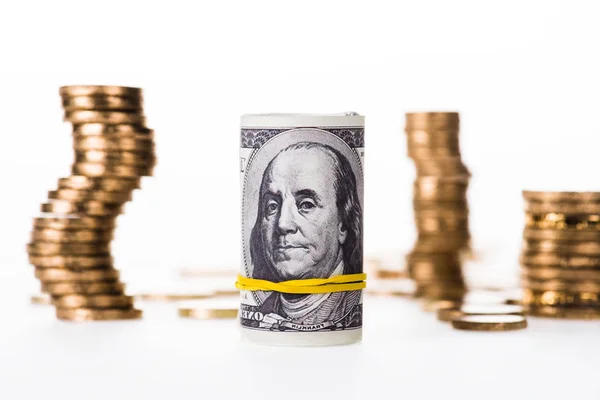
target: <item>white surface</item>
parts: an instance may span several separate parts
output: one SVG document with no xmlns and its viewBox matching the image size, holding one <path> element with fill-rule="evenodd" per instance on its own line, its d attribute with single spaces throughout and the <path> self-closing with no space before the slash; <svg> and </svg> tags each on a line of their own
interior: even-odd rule
<svg viewBox="0 0 600 400">
<path fill-rule="evenodd" d="M 598 190 L 600 125 L 598 120 L 600 84 L 598 2 L 565 0 L 451 1 L 440 0 L 376 1 L 307 0 L 298 5 L 277 0 L 202 2 L 105 1 L 100 5 L 86 1 L 4 1 L 0 6 L 0 164 L 2 220 L 0 224 L 0 304 L 4 317 L 0 334 L 0 398 L 159 398 L 266 398 L 458 398 L 463 399 L 526 398 L 598 398 L 598 323 L 531 320 L 529 330 L 504 334 L 475 334 L 456 332 L 421 313 L 416 305 L 367 300 L 363 344 L 344 348 L 283 350 L 241 344 L 227 323 L 208 324 L 149 317 L 140 323 L 74 326 L 57 322 L 46 309 L 25 306 L 31 285 L 37 287 L 24 252 L 33 217 L 59 177 L 68 175 L 72 156 L 70 130 L 63 122 L 57 86 L 67 84 L 109 84 L 143 86 L 149 126 L 156 130 L 158 161 L 155 179 L 146 181 L 120 221 L 114 248 L 118 267 L 166 270 L 179 266 L 239 266 L 239 116 L 245 113 L 283 112 L 324 113 L 354 110 L 366 116 L 365 247 L 368 253 L 409 249 L 414 235 L 411 208 L 411 185 L 414 169 L 406 157 L 403 112 L 418 110 L 448 109 L 461 111 L 461 145 L 465 161 L 473 173 L 469 194 L 474 243 L 493 244 L 493 252 L 504 257 L 478 261 L 482 274 L 497 283 L 491 272 L 516 272 L 523 217 L 520 190 L 525 188 Z"/>
<path fill-rule="evenodd" d="M 383 398 L 430 399 L 450 398 L 473 399 L 506 399 L 510 398 L 555 399 L 573 398 L 596 399 L 600 396 L 597 361 L 600 354 L 598 322 L 570 322 L 529 318 L 529 329 L 513 332 L 487 333 L 456 331 L 424 311 L 412 300 L 367 297 L 365 303 L 364 338 L 360 344 L 328 348 L 287 348 L 256 345 L 241 340 L 235 321 L 200 321 L 178 319 L 174 305 L 146 305 L 144 319 L 136 322 L 81 324 L 73 324 L 56 321 L 49 306 L 29 306 L 22 295 L 15 298 L 3 316 L 3 327 L 0 331 L 0 378 L 0 398 L 76 400 L 114 399 L 190 399 L 207 398 L 230 399 L 263 399 L 275 396 L 290 399 L 324 399 L 337 398 L 360 399 Z"/>
</svg>

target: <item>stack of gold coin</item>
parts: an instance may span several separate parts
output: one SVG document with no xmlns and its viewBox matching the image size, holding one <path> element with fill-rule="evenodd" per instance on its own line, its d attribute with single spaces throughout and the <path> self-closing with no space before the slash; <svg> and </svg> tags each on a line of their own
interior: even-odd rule
<svg viewBox="0 0 600 400">
<path fill-rule="evenodd" d="M 580 319 L 600 319 L 600 192 L 544 192 L 524 191 L 526 220 L 521 258 L 522 272 L 522 283 L 524 287 L 524 301 L 530 315 L 557 318 Z"/>
<path fill-rule="evenodd" d="M 65 120 L 73 125 L 74 159 L 71 176 L 60 178 L 56 189 L 48 192 L 48 201 L 41 206 L 42 214 L 35 219 L 30 242 L 27 246 L 30 262 L 35 268 L 35 275 L 41 282 L 42 291 L 50 295 L 58 318 L 72 321 L 130 319 L 141 318 L 141 311 L 134 308 L 133 298 L 125 294 L 125 288 L 113 263 L 110 246 L 118 217 L 125 203 L 131 200 L 133 191 L 140 187 L 142 176 L 151 176 L 156 159 L 153 131 L 145 126 L 142 93 L 140 88 L 111 86 L 66 86 L 60 88 Z"/>
<path fill-rule="evenodd" d="M 413 188 L 413 198 L 414 214 L 418 237 L 413 250 L 407 257 L 409 274 L 416 281 L 418 288 L 417 293 L 423 297 L 437 299 L 452 299 L 461 298 L 466 290 L 461 268 L 461 251 L 468 248 L 470 239 L 468 217 L 467 191 L 470 175 L 469 171 L 462 161 L 459 145 L 459 114 L 454 112 L 423 112 L 419 113 L 407 113 L 405 129 L 409 156 L 413 161 L 416 168 L 416 177 Z"/>
</svg>

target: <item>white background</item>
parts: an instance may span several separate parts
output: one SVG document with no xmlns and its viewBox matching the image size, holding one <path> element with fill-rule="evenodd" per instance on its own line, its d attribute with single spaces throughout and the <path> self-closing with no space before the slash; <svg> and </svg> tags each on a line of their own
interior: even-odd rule
<svg viewBox="0 0 600 400">
<path fill-rule="evenodd" d="M 3 277 L 0 307 L 8 309 L 1 334 L 0 393 L 27 384 L 29 391 L 65 398 L 83 392 L 48 383 L 63 368 L 98 395 L 144 392 L 146 398 L 165 398 L 159 388 L 183 392 L 179 398 L 205 396 L 203 390 L 244 392 L 236 383 L 247 385 L 247 397 L 269 393 L 268 373 L 278 374 L 297 359 L 303 360 L 289 371 L 313 375 L 297 366 L 320 365 L 314 374 L 342 374 L 334 386 L 362 398 L 375 389 L 415 398 L 418 388 L 438 397 L 449 388 L 466 390 L 466 398 L 521 396 L 517 389 L 559 397 L 578 392 L 596 399 L 600 391 L 597 378 L 589 376 L 599 352 L 597 323 L 540 322 L 530 330 L 505 336 L 462 336 L 439 327 L 430 329 L 422 314 L 405 309 L 371 308 L 373 322 L 383 324 L 359 347 L 320 353 L 246 348 L 215 328 L 189 333 L 174 321 L 169 327 L 144 321 L 142 325 L 119 325 L 115 348 L 130 349 L 130 353 L 111 352 L 112 324 L 97 328 L 57 324 L 47 310 L 32 310 L 26 305 L 28 293 L 37 287 L 24 250 L 33 217 L 59 177 L 69 175 L 72 158 L 70 129 L 62 120 L 58 86 L 69 84 L 111 84 L 143 87 L 149 126 L 155 129 L 159 162 L 155 178 L 146 181 L 120 220 L 114 250 L 120 269 L 169 272 L 175 267 L 234 267 L 238 265 L 239 215 L 238 131 L 240 114 L 258 112 L 328 112 L 357 111 L 367 116 L 365 244 L 367 254 L 402 253 L 412 245 L 411 182 L 415 173 L 406 155 L 403 127 L 404 112 L 418 110 L 460 110 L 463 157 L 474 175 L 469 193 L 475 246 L 481 251 L 480 268 L 515 274 L 523 217 L 520 191 L 525 188 L 597 190 L 600 74 L 598 7 L 594 1 L 307 1 L 299 2 L 269 1 L 170 2 L 132 1 L 35 1 L 5 2 L 0 5 L 0 173 L 1 180 L 0 269 Z M 281 376 L 271 385 L 281 397 L 287 378 Z M 315 392 L 296 392 L 317 398 L 328 385 L 315 384 Z M 175 334 L 191 340 L 183 347 L 173 344 Z M 382 361 L 391 363 L 387 372 L 378 372 Z M 179 387 L 178 375 L 193 383 Z M 84 368 L 58 363 L 62 358 Z M 121 363 L 118 356 L 134 357 Z"/>
</svg>

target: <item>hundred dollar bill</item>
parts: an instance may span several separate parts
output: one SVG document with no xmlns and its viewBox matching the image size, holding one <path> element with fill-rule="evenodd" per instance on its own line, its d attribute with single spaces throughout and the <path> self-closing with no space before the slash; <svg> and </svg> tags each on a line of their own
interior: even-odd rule
<svg viewBox="0 0 600 400">
<path fill-rule="evenodd" d="M 240 160 L 242 195 L 242 262 L 240 274 L 245 277 L 277 282 L 363 273 L 363 203 L 364 117 L 354 113 L 327 115 L 285 114 L 244 115 L 241 119 L 241 137 Z M 289 294 L 272 291 L 249 291 L 241 290 L 240 322 L 243 336 L 252 341 L 275 345 L 310 346 L 344 344 L 359 341 L 362 336 L 362 290 L 316 294 Z"/>
</svg>

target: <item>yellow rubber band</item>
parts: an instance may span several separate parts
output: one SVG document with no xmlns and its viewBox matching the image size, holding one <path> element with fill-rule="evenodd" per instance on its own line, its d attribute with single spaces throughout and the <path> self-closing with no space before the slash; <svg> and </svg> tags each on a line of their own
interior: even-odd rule
<svg viewBox="0 0 600 400">
<path fill-rule="evenodd" d="M 238 275 L 237 281 L 235 285 L 239 290 L 256 291 L 274 291 L 283 293 L 298 294 L 317 294 L 358 290 L 363 290 L 366 286 L 366 274 L 362 273 L 358 274 L 352 274 L 335 276 L 330 278 L 320 279 L 293 280 L 276 283 L 264 280 L 249 278 Z"/>
</svg>

